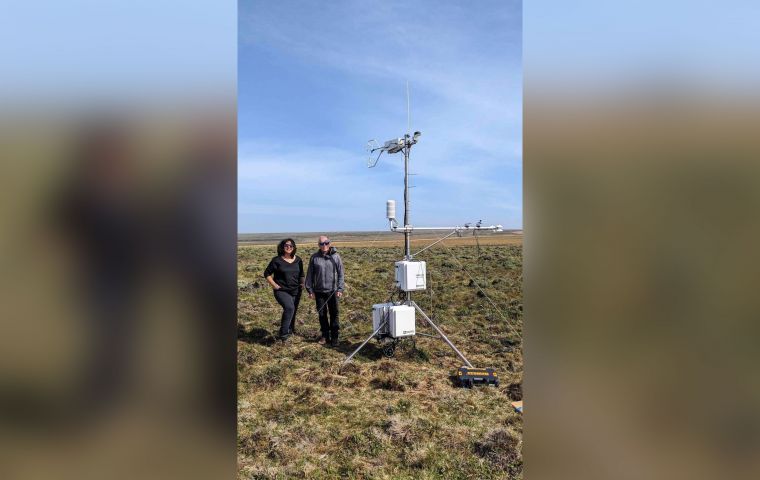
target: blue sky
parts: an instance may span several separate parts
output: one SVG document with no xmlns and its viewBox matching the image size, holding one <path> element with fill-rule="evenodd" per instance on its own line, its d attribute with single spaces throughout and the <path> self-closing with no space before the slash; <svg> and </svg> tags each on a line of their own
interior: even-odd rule
<svg viewBox="0 0 760 480">
<path fill-rule="evenodd" d="M 265 232 L 385 230 L 385 200 L 396 199 L 400 207 L 403 197 L 403 156 L 383 156 L 376 168 L 367 169 L 365 146 L 370 137 L 381 142 L 405 134 L 407 127 L 405 86 L 408 79 L 411 92 L 411 129 L 423 132 L 410 157 L 414 187 L 411 191 L 411 223 L 418 226 L 452 225 L 481 219 L 487 223 L 501 223 L 507 228 L 522 228 L 522 129 L 521 2 L 487 0 L 478 2 L 442 1 L 397 2 L 393 1 L 291 1 L 279 2 L 243 1 L 239 4 L 238 93 L 239 115 L 239 232 Z"/>
</svg>

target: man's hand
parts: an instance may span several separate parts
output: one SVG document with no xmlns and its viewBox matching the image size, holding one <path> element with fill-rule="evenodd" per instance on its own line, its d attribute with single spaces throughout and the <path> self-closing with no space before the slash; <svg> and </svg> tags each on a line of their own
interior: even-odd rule
<svg viewBox="0 0 760 480">
<path fill-rule="evenodd" d="M 314 299 L 314 294 L 313 292 L 309 292 L 308 295 L 310 299 Z"/>
<path fill-rule="evenodd" d="M 343 292 L 338 291 L 337 293 L 336 291 L 336 297 L 340 298 L 341 296 L 342 298 Z"/>
</svg>

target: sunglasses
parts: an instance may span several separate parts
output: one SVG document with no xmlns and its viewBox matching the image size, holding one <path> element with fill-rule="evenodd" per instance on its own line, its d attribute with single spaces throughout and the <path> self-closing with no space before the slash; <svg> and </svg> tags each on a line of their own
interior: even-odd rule
<svg viewBox="0 0 760 480">
<path fill-rule="evenodd" d="M 284 244 L 284 248 L 294 248 L 294 245 L 290 244 L 286 244 L 288 243 Z"/>
<path fill-rule="evenodd" d="M 320 247 L 321 246 L 325 246 L 330 244 L 330 241 L 325 241 L 327 242 L 319 242 Z"/>
</svg>

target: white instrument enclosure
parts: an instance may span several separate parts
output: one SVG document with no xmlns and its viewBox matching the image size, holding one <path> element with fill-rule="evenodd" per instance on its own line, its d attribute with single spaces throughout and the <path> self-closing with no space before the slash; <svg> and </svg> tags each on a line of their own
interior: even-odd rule
<svg viewBox="0 0 760 480">
<path fill-rule="evenodd" d="M 415 307 L 404 305 L 400 305 L 390 307 L 390 337 L 397 338 L 416 335 L 415 311 Z"/>
<path fill-rule="evenodd" d="M 426 289 L 426 262 L 422 261 L 399 261 L 395 263 L 395 276 L 396 286 L 403 291 L 417 291 Z"/>
</svg>

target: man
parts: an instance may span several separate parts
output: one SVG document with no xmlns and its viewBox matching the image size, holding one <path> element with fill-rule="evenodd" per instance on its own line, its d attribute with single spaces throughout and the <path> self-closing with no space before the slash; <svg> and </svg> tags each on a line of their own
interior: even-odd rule
<svg viewBox="0 0 760 480">
<path fill-rule="evenodd" d="M 338 314 L 338 299 L 342 297 L 344 289 L 344 269 L 341 258 L 333 246 L 331 247 L 329 238 L 323 235 L 319 237 L 319 251 L 313 254 L 310 259 L 306 276 L 305 286 L 310 298 L 315 299 L 320 322 L 321 336 L 319 343 L 323 345 L 329 342 L 331 346 L 337 346 L 339 329 Z"/>
</svg>

